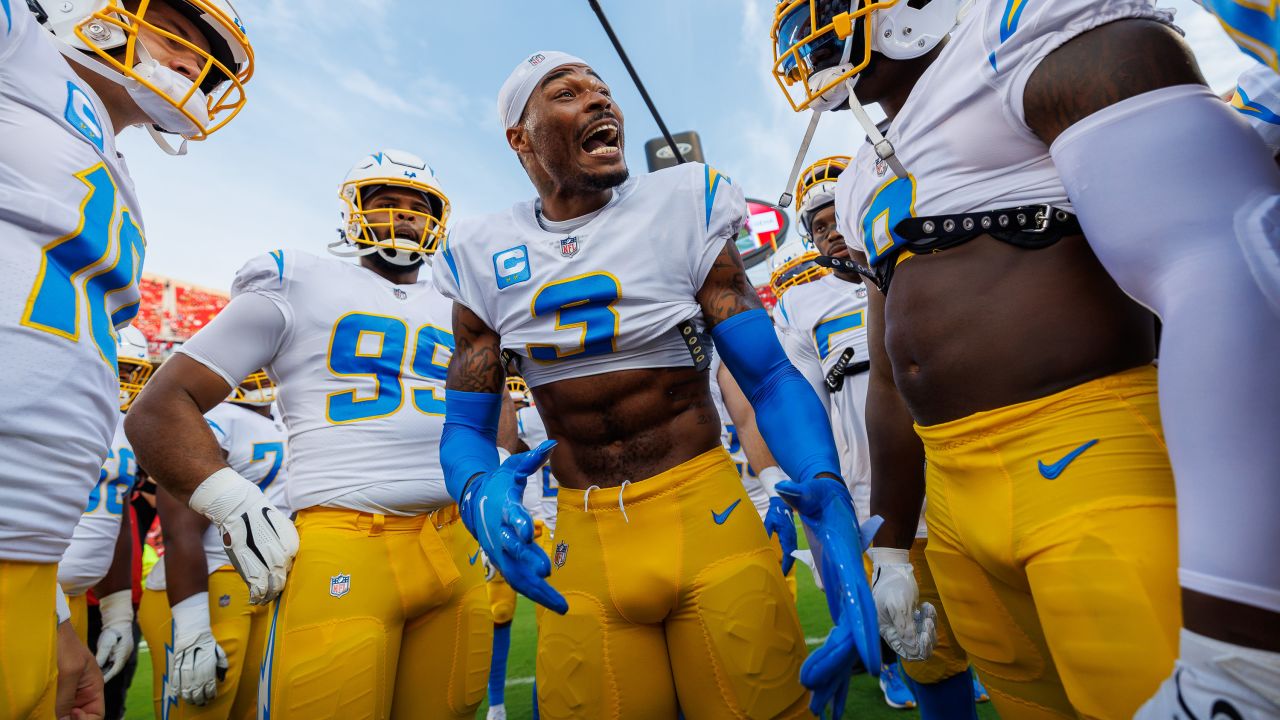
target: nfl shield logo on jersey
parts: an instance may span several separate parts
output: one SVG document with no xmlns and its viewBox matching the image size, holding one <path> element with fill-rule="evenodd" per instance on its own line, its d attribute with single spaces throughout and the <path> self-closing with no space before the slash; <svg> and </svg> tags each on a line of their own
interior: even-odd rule
<svg viewBox="0 0 1280 720">
<path fill-rule="evenodd" d="M 561 542 L 556 545 L 553 561 L 556 568 L 562 568 L 566 562 L 567 556 L 567 551 L 568 547 L 566 542 Z"/>
<path fill-rule="evenodd" d="M 563 238 L 560 242 L 560 251 L 562 256 L 566 258 L 570 258 L 576 255 L 579 251 L 580 247 L 576 236 Z"/>
<path fill-rule="evenodd" d="M 338 574 L 331 577 L 330 582 L 329 594 L 333 597 L 340 598 L 349 593 L 351 578 L 349 574 Z"/>
</svg>

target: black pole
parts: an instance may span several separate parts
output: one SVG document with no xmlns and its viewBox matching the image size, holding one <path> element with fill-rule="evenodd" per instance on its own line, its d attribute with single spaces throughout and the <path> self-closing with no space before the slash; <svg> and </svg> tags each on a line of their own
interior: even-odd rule
<svg viewBox="0 0 1280 720">
<path fill-rule="evenodd" d="M 588 0 L 589 4 L 597 16 L 602 26 L 637 88 L 679 164 L 686 162 L 637 73 L 620 43 L 597 0 Z"/>
</svg>

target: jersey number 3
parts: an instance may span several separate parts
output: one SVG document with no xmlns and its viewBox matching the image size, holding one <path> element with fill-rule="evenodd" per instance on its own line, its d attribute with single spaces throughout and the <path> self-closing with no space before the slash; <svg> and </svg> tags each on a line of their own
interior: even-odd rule
<svg viewBox="0 0 1280 720">
<path fill-rule="evenodd" d="M 331 423 L 349 423 L 389 416 L 401 409 L 407 389 L 416 410 L 429 415 L 445 415 L 443 388 L 448 366 L 455 344 L 451 333 L 431 325 L 423 325 L 415 331 L 413 353 L 406 368 L 405 364 L 408 336 L 408 326 L 399 318 L 352 312 L 340 318 L 334 326 L 329 347 L 328 368 L 335 376 L 372 378 L 376 389 L 371 397 L 361 397 L 358 390 L 350 389 L 329 393 L 327 400 L 327 417 Z M 429 384 L 414 386 L 414 380 L 433 381 Z"/>
<path fill-rule="evenodd" d="M 613 306 L 621 297 L 620 282 L 611 274 L 602 272 L 584 275 L 550 283 L 540 288 L 535 295 L 531 304 L 531 315 L 536 318 L 554 316 L 556 330 L 576 330 L 579 334 L 576 344 L 567 348 L 557 344 L 527 344 L 528 357 L 540 362 L 552 362 L 579 355 L 598 355 L 616 351 L 616 341 L 619 330 L 619 315 Z"/>
</svg>

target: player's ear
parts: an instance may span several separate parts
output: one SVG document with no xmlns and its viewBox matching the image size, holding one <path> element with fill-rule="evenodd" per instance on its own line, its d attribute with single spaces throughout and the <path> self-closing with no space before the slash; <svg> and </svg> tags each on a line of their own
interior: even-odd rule
<svg viewBox="0 0 1280 720">
<path fill-rule="evenodd" d="M 528 134 L 525 129 L 525 125 L 523 123 L 506 130 L 506 138 L 510 147 L 519 154 L 530 152 Z"/>
</svg>

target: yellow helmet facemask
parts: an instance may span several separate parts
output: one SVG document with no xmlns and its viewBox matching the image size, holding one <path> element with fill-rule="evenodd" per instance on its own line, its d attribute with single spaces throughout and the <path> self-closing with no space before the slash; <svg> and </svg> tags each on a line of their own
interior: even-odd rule
<svg viewBox="0 0 1280 720">
<path fill-rule="evenodd" d="M 776 6 L 771 33 L 774 56 L 772 74 L 795 111 L 804 111 L 829 92 L 836 90 L 845 82 L 865 69 L 871 60 L 873 24 L 871 13 L 894 5 L 901 0 L 784 0 Z"/>
<path fill-rule="evenodd" d="M 143 109 L 156 106 L 154 102 L 144 102 L 139 93 L 143 89 L 161 101 L 162 112 L 147 112 L 162 131 L 183 135 L 187 140 L 202 140 L 223 127 L 242 109 L 245 103 L 244 86 L 252 76 L 254 67 L 253 52 L 238 16 L 227 0 L 169 0 L 169 5 L 192 21 L 203 34 L 211 48 L 207 50 L 149 20 L 148 14 L 153 5 L 164 0 L 138 0 L 136 11 L 127 10 L 122 0 L 71 0 L 72 10 L 50 14 L 44 25 L 74 52 L 89 51 L 107 66 L 99 72 L 114 80 L 108 69 L 124 79 L 120 81 Z M 169 68 L 159 68 L 139 39 L 143 32 L 193 52 L 199 63 L 195 77 L 179 91 L 164 80 L 173 76 Z M 173 119 L 170 123 L 162 122 L 157 113 Z M 98 71 L 89 60 L 82 65 Z M 98 5 L 90 13 L 85 4 Z"/>
<path fill-rule="evenodd" d="M 154 368 L 149 361 L 120 356 L 118 360 L 120 407 L 122 412 L 127 411 L 152 375 Z"/>
<path fill-rule="evenodd" d="M 259 370 L 246 377 L 242 383 L 234 388 L 227 399 L 229 402 L 262 407 L 271 405 L 276 400 L 276 388 L 273 382 L 264 370 Z"/>
<path fill-rule="evenodd" d="M 824 276 L 830 273 L 830 269 L 817 265 L 814 261 L 820 255 L 815 251 L 808 251 L 776 268 L 770 276 L 770 285 L 776 298 L 781 298 L 787 289 L 806 283 Z"/>
<path fill-rule="evenodd" d="M 506 388 L 510 396 L 512 401 L 530 403 L 530 391 L 526 381 L 521 376 L 508 376 L 506 379 Z"/>
<path fill-rule="evenodd" d="M 345 203 L 347 224 L 345 231 L 347 241 L 365 248 L 377 248 L 430 255 L 437 250 L 446 233 L 446 223 L 451 209 L 447 197 L 433 186 L 409 179 L 390 177 L 381 177 L 348 182 L 341 187 L 340 198 Z M 402 187 L 423 195 L 433 211 L 425 213 L 401 207 L 385 208 L 364 208 L 365 198 L 380 187 Z M 420 220 L 420 228 L 413 232 L 414 238 L 400 237 L 398 231 L 403 230 L 406 222 L 403 215 Z M 385 239 L 379 239 L 378 229 L 384 230 Z M 397 216 L 402 217 L 397 228 Z"/>
</svg>

